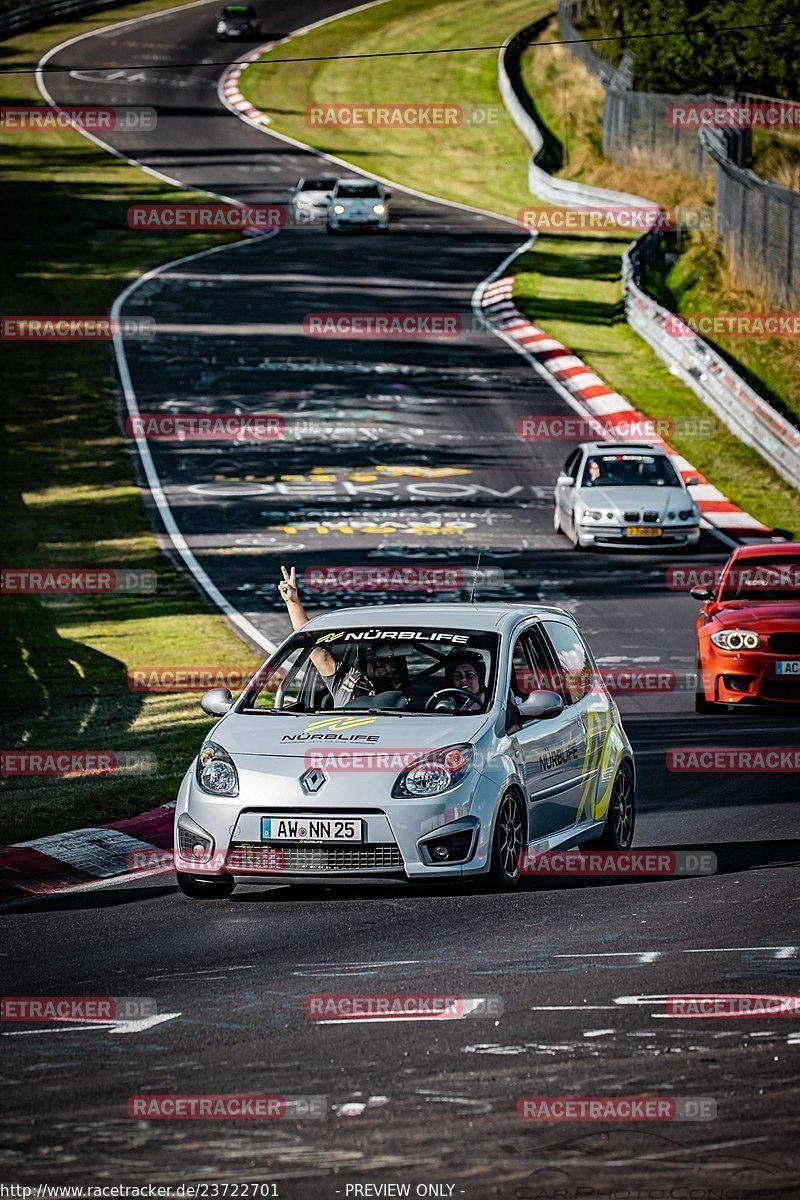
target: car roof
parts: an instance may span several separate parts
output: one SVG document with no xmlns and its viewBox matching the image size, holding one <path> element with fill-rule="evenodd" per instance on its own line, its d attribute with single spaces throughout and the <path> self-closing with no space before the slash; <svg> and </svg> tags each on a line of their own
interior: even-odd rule
<svg viewBox="0 0 800 1200">
<path fill-rule="evenodd" d="M 737 559 L 763 556 L 766 550 L 771 555 L 792 557 L 790 556 L 800 557 L 800 544 L 788 542 L 768 542 L 754 543 L 737 547 L 731 555 L 731 559 Z"/>
<path fill-rule="evenodd" d="M 579 447 L 583 451 L 595 453 L 599 451 L 615 453 L 642 450 L 663 454 L 668 453 L 664 446 L 646 442 L 630 442 L 596 441 L 581 443 Z"/>
<path fill-rule="evenodd" d="M 352 628 L 357 627 L 390 628 L 396 625 L 417 625 L 421 628 L 444 629 L 465 629 L 507 632 L 523 620 L 535 617 L 567 617 L 572 620 L 571 614 L 554 606 L 508 604 L 462 603 L 380 605 L 346 608 L 333 612 L 329 611 L 312 618 L 304 628 Z"/>
<path fill-rule="evenodd" d="M 352 185 L 364 185 L 381 186 L 378 181 L 364 177 L 354 177 L 344 176 L 339 178 L 337 182 Z"/>
</svg>

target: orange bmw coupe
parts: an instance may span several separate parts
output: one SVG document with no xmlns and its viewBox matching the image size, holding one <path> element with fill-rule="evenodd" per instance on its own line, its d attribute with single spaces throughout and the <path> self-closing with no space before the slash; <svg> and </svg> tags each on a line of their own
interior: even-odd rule
<svg viewBox="0 0 800 1200">
<path fill-rule="evenodd" d="M 745 545 L 734 550 L 715 589 L 692 588 L 691 596 L 704 602 L 697 620 L 698 649 L 696 711 L 709 712 L 717 705 L 800 703 L 800 547 L 794 544 L 775 544 Z"/>
</svg>

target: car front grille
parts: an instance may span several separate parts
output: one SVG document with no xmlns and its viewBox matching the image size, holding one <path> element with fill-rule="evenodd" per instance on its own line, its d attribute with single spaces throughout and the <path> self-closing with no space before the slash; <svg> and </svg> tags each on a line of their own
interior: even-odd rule
<svg viewBox="0 0 800 1200">
<path fill-rule="evenodd" d="M 659 523 L 659 513 L 650 511 L 645 511 L 643 514 L 643 518 L 644 522 L 651 523 Z"/>
<path fill-rule="evenodd" d="M 764 679 L 761 684 L 760 691 L 760 696 L 765 699 L 777 700 L 792 703 L 800 703 L 800 678 L 788 679 Z"/>
<path fill-rule="evenodd" d="M 349 872 L 386 870 L 391 871 L 403 871 L 403 861 L 399 848 L 395 843 L 339 846 L 325 845 L 302 845 L 267 843 L 231 843 L 228 863 L 231 872 L 261 871 L 279 873 Z"/>
<path fill-rule="evenodd" d="M 624 520 L 628 522 L 638 522 L 640 518 L 640 515 L 638 511 L 627 511 L 623 513 L 624 517 Z"/>
<path fill-rule="evenodd" d="M 781 632 L 772 634 L 768 636 L 768 642 L 770 650 L 774 653 L 793 655 L 800 655 L 800 632 L 790 632 Z"/>
</svg>

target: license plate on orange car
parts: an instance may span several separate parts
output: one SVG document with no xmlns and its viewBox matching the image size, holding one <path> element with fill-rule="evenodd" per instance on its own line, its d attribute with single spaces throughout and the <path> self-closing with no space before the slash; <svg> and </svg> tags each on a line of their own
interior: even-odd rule
<svg viewBox="0 0 800 1200">
<path fill-rule="evenodd" d="M 626 527 L 626 535 L 629 537 L 658 537 L 662 536 L 662 529 L 656 527 L 638 526 Z"/>
<path fill-rule="evenodd" d="M 789 675 L 800 677 L 800 658 L 791 660 L 780 660 L 775 663 L 775 671 L 776 675 L 784 676 Z"/>
</svg>

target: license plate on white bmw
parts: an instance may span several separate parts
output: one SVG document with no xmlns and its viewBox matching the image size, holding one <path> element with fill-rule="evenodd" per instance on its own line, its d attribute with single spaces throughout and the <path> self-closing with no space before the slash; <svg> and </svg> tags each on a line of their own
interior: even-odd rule
<svg viewBox="0 0 800 1200">
<path fill-rule="evenodd" d="M 324 843 L 333 842 L 363 842 L 363 822 L 359 819 L 335 818 L 324 818 L 300 815 L 280 817 L 261 817 L 261 841 L 282 842 Z"/>
<path fill-rule="evenodd" d="M 800 658 L 791 660 L 780 660 L 775 663 L 775 669 L 776 675 L 784 676 L 791 675 L 800 677 Z"/>
</svg>

